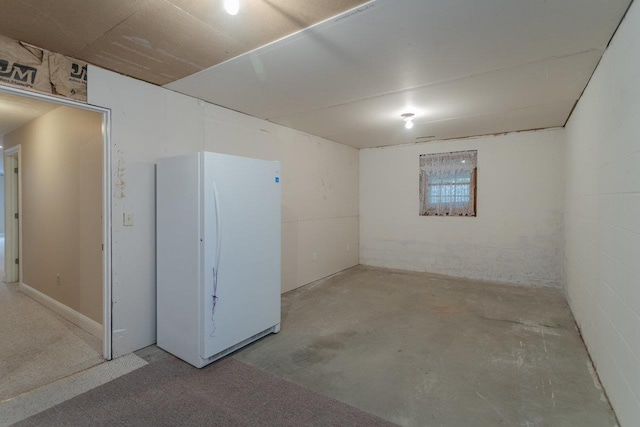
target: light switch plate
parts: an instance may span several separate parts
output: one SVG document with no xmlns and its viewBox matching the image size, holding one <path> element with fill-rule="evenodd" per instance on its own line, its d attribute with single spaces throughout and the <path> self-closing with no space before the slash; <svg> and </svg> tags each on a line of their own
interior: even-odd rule
<svg viewBox="0 0 640 427">
<path fill-rule="evenodd" d="M 133 213 L 123 213 L 123 225 L 126 226 L 133 226 Z"/>
</svg>

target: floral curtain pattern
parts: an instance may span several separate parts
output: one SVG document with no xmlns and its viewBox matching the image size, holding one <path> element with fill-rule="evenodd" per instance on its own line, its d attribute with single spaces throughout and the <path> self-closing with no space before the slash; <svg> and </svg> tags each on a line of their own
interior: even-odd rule
<svg viewBox="0 0 640 427">
<path fill-rule="evenodd" d="M 477 150 L 469 151 L 420 155 L 420 215 L 427 216 L 476 216 Z"/>
</svg>

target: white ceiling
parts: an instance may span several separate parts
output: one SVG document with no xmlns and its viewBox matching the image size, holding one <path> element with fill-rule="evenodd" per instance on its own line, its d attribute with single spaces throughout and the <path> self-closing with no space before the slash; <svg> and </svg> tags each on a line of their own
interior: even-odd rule
<svg viewBox="0 0 640 427">
<path fill-rule="evenodd" d="M 0 137 L 18 128 L 32 120 L 60 106 L 57 104 L 4 93 L 0 93 Z"/>
<path fill-rule="evenodd" d="M 30 98 L 12 95 L 4 93 L 0 93 L 0 145 L 2 145 L 2 136 L 18 128 L 36 118 L 60 106 L 57 104 L 36 100 Z M 0 174 L 4 174 L 4 163 L 2 160 L 3 147 L 0 147 Z"/>
<path fill-rule="evenodd" d="M 631 0 L 402 0 L 376 0 L 290 36 L 164 86 L 226 107 L 359 148 L 372 147 L 548 127 L 562 126 L 582 92 Z M 413 111 L 416 115 L 414 129 L 405 131 L 400 114 Z"/>
</svg>

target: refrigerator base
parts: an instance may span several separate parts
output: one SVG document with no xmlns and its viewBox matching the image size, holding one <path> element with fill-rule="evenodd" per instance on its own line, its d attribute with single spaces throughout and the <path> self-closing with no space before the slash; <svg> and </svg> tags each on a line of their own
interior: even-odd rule
<svg viewBox="0 0 640 427">
<path fill-rule="evenodd" d="M 198 357 L 197 361 L 193 362 L 177 356 L 186 362 L 197 368 L 201 368 L 234 352 L 272 333 L 278 333 L 280 330 L 280 323 L 279 323 L 257 334 L 242 341 L 237 344 L 214 355 L 208 358 Z M 170 350 L 164 349 L 165 350 L 173 354 Z M 157 345 L 162 348 L 160 344 Z"/>
</svg>

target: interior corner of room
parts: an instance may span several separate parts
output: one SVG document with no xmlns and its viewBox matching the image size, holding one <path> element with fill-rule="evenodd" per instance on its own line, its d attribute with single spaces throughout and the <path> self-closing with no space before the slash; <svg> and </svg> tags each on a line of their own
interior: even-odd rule
<svg viewBox="0 0 640 427">
<path fill-rule="evenodd" d="M 210 153 L 281 162 L 275 182 L 281 184 L 280 256 L 282 329 L 221 361 L 222 366 L 244 363 L 398 425 L 424 425 L 434 417 L 447 425 L 499 425 L 637 425 L 640 421 L 640 217 L 640 72 L 640 5 L 629 0 L 584 4 L 576 0 L 540 4 L 486 0 L 466 5 L 448 2 L 338 1 L 303 12 L 289 1 L 241 2 L 238 16 L 192 2 L 168 1 L 118 6 L 87 43 L 53 40 L 9 26 L 1 34 L 87 61 L 87 103 L 0 85 L 0 123 L 13 110 L 32 114 L 0 135 L 5 167 L 1 179 L 6 286 L 2 291 L 44 305 L 75 328 L 69 338 L 91 354 L 85 366 L 129 355 L 159 342 L 159 260 L 160 201 L 160 159 Z M 436 172 L 421 157 L 474 151 L 474 168 L 448 165 Z M 187 43 L 195 33 L 210 41 L 223 34 L 228 50 Z M 248 20 L 264 33 L 259 37 L 232 24 L 247 6 Z M 180 27 L 175 44 L 163 45 L 162 22 Z M 208 289 L 200 297 L 215 309 L 218 295 Z M 201 175 L 198 199 L 211 192 Z M 202 277 L 214 284 L 216 269 L 203 270 Z M 198 307 L 194 324 L 211 320 Z M 217 362 L 192 377 L 213 375 Z M 182 209 L 164 208 L 175 221 Z M 199 353 L 194 366 L 208 364 Z M 249 255 L 237 265 L 252 266 Z M 468 409 L 447 412 L 455 404 Z"/>
</svg>

